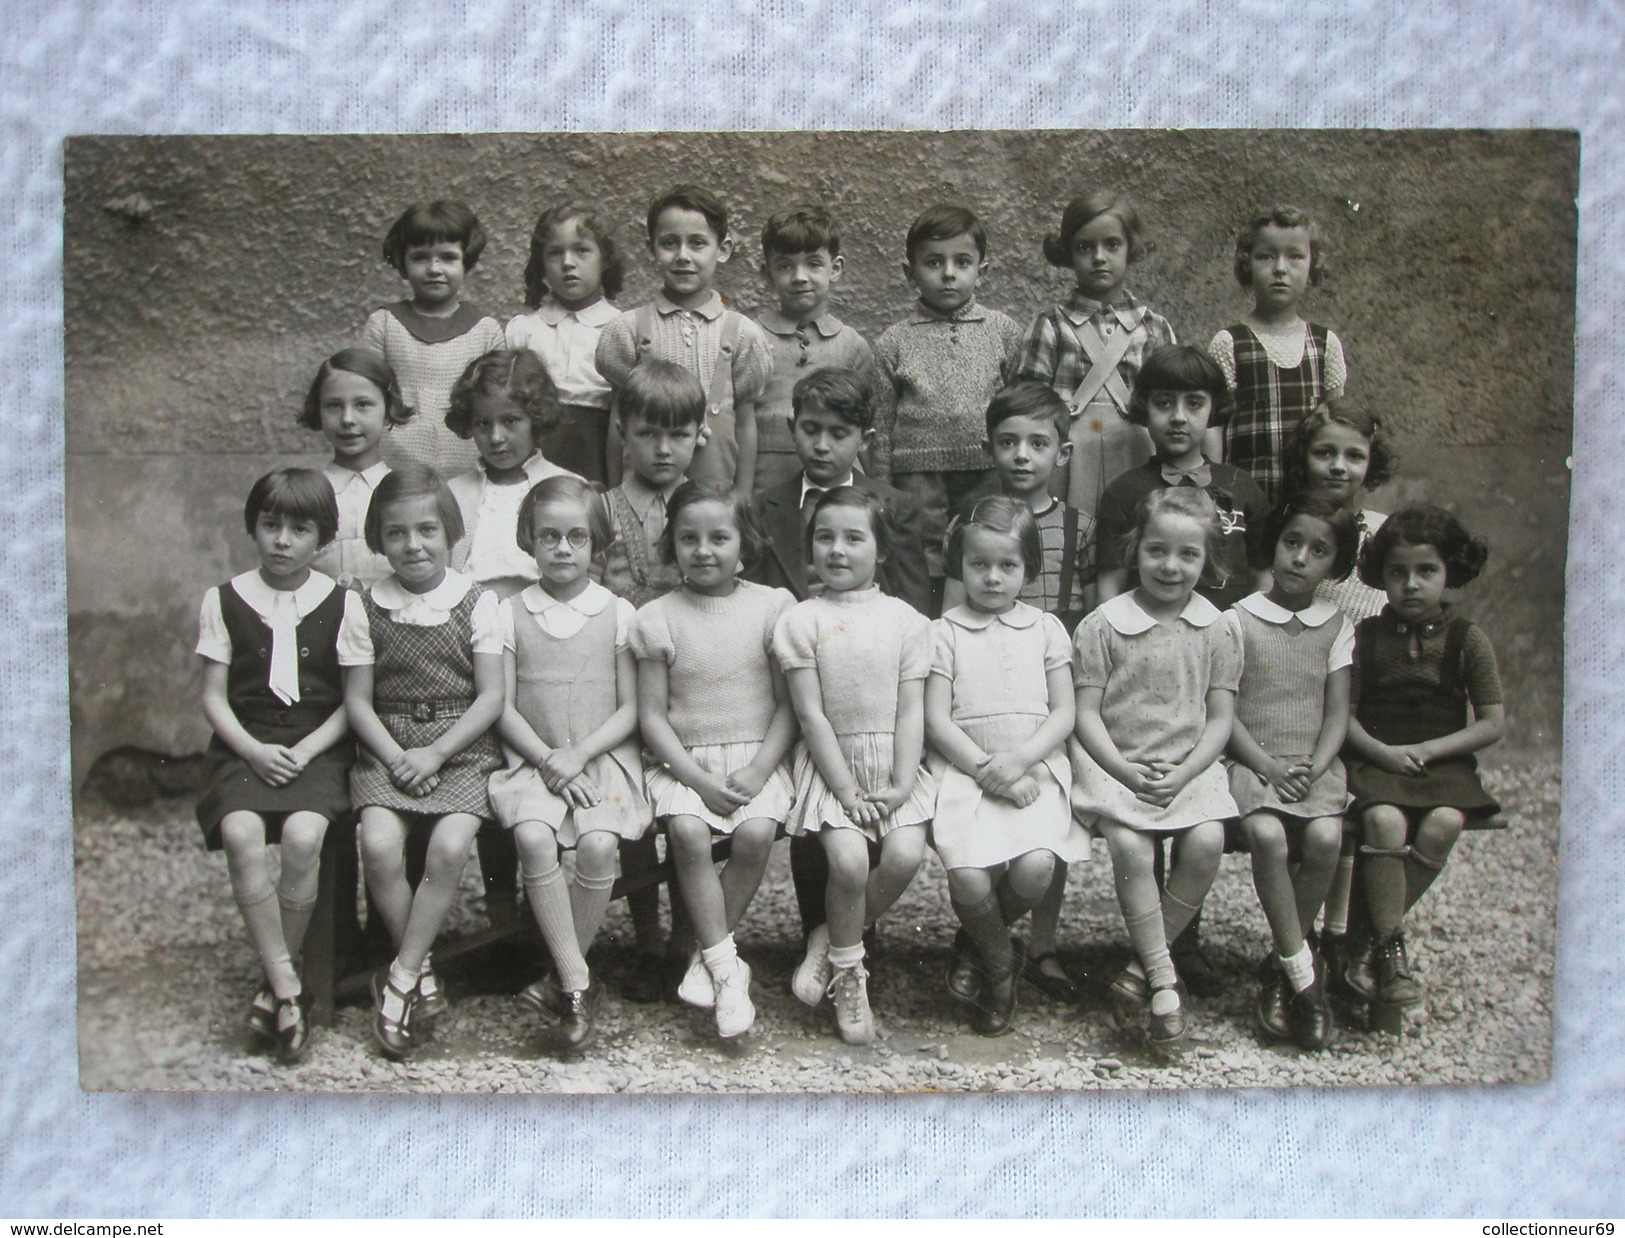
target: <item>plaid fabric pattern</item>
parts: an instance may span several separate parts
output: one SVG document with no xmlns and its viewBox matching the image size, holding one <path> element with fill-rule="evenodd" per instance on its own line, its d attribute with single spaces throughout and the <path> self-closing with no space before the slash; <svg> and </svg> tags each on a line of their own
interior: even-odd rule
<svg viewBox="0 0 1625 1238">
<path fill-rule="evenodd" d="M 374 650 L 374 701 L 379 702 L 472 702 L 474 695 L 472 640 L 474 608 L 483 590 L 471 588 L 443 625 L 424 627 L 395 623 L 367 592 L 362 595 Z M 393 786 L 386 769 L 364 745 L 350 776 L 351 803 L 358 809 L 372 804 L 400 811 L 440 815 L 461 811 L 490 819 L 492 815 L 485 787 L 489 774 L 503 764 L 494 734 L 488 731 L 441 766 L 439 786 L 426 797 L 410 797 Z M 390 712 L 379 717 L 394 739 L 405 748 L 426 746 L 456 724 L 456 717 L 416 718 Z"/>
<path fill-rule="evenodd" d="M 362 596 L 375 653 L 374 672 L 374 698 L 382 701 L 445 701 L 473 699 L 472 612 L 482 590 L 471 587 L 451 613 L 450 621 L 440 626 L 426 627 L 395 623 L 367 590 Z"/>
<path fill-rule="evenodd" d="M 1028 328 L 1014 378 L 1035 380 L 1048 384 L 1069 402 L 1091 366 L 1074 330 L 1092 322 L 1101 331 L 1109 320 L 1115 330 L 1122 330 L 1123 316 L 1140 318 L 1132 330 L 1128 350 L 1117 367 L 1125 385 L 1130 389 L 1148 350 L 1178 342 L 1170 322 L 1130 293 L 1124 302 L 1110 306 L 1075 293 L 1066 305 L 1041 313 Z"/>
<path fill-rule="evenodd" d="M 1082 590 L 1095 580 L 1094 519 L 1056 500 L 1047 511 L 1035 517 L 1042 548 L 1041 571 L 1020 591 L 1020 600 L 1048 613 L 1059 615 L 1071 615 L 1082 610 Z M 1075 544 L 1072 562 L 1066 562 L 1066 528 L 1069 510 L 1076 523 Z"/>
<path fill-rule="evenodd" d="M 1326 327 L 1306 323 L 1303 357 L 1296 369 L 1285 369 L 1272 362 L 1254 331 L 1241 323 L 1228 328 L 1234 344 L 1236 410 L 1227 433 L 1226 460 L 1251 474 L 1272 506 L 1280 499 L 1284 484 L 1283 451 L 1288 430 L 1317 405 L 1325 394 L 1324 369 L 1328 335 Z"/>
</svg>

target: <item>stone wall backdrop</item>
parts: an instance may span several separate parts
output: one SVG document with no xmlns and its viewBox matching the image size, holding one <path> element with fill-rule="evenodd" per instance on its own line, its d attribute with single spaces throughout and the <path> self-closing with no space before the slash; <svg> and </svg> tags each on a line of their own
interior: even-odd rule
<svg viewBox="0 0 1625 1238">
<path fill-rule="evenodd" d="M 1355 394 L 1384 416 L 1403 457 L 1401 478 L 1371 503 L 1382 511 L 1421 495 L 1446 503 L 1492 542 L 1491 570 L 1462 600 L 1494 638 L 1506 677 L 1513 744 L 1546 747 L 1559 743 L 1564 572 L 1572 411 L 1578 137 L 1567 132 L 1084 131 L 997 132 L 465 135 L 341 137 L 73 138 L 65 149 L 64 269 L 68 595 L 75 783 L 101 754 L 124 744 L 175 756 L 199 751 L 206 739 L 192 647 L 201 592 L 254 562 L 239 516 L 246 488 L 267 467 L 323 460 L 325 444 L 293 419 L 320 360 L 356 338 L 366 314 L 405 287 L 379 255 L 386 227 L 414 199 L 458 195 L 477 211 L 491 239 L 465 290 L 470 300 L 504 320 L 522 309 L 522 271 L 535 214 L 560 200 L 588 202 L 617 224 L 630 255 L 625 307 L 646 298 L 656 285 L 642 239 L 648 195 L 680 179 L 712 186 L 732 209 L 737 246 L 718 287 L 734 306 L 750 313 L 765 304 L 758 234 L 770 212 L 800 201 L 824 202 L 841 223 L 846 266 L 835 309 L 872 339 L 912 302 L 899 270 L 905 230 L 916 211 L 938 199 L 962 200 L 987 220 L 992 266 L 981 299 L 1024 320 L 1069 294 L 1069 273 L 1044 264 L 1039 244 L 1070 196 L 1092 185 L 1118 186 L 1138 204 L 1155 250 L 1131 274 L 1130 287 L 1170 318 L 1182 339 L 1203 343 L 1249 306 L 1230 273 L 1235 232 L 1252 213 L 1275 202 L 1293 202 L 1317 216 L 1327 252 L 1327 276 L 1306 310 L 1343 337 Z"/>
</svg>

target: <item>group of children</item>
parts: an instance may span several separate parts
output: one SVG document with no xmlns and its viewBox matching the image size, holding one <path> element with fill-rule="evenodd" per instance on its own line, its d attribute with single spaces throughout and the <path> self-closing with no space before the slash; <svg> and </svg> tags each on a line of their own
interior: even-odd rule
<svg viewBox="0 0 1625 1238">
<path fill-rule="evenodd" d="M 444 200 L 411 208 L 383 247 L 413 295 L 369 317 L 362 342 L 319 367 L 300 419 L 332 446 L 325 470 L 279 469 L 256 482 L 244 511 L 260 565 L 205 595 L 199 643 L 215 771 L 197 811 L 208 845 L 226 850 L 233 889 L 265 974 L 248 1022 L 293 1061 L 309 1044 L 309 1000 L 296 970 L 327 824 L 355 811 L 366 886 L 397 953 L 374 977 L 374 1034 L 387 1055 L 407 1056 L 446 1003 L 430 955 L 482 823 L 512 831 L 523 889 L 553 966 L 521 995 L 572 1053 L 590 1041 L 605 982 L 585 961 L 621 872 L 653 864 L 659 831 L 677 870 L 670 943 L 678 998 L 711 1010 L 725 1039 L 752 1027 L 751 970 L 734 945 L 777 839 L 787 834 L 806 947 L 790 987 L 809 1006 L 831 999 L 840 1036 L 861 1045 L 876 1034 L 866 984 L 871 932 L 935 848 L 959 923 L 944 981 L 983 1035 L 1011 1029 L 1022 979 L 1058 1001 L 1079 999 L 1055 952 L 1068 868 L 1105 840 L 1133 958 L 1110 987 L 1158 1043 L 1186 1034 L 1189 998 L 1171 948 L 1197 917 L 1227 844 L 1247 849 L 1273 942 L 1259 969 L 1257 1021 L 1265 1035 L 1320 1050 L 1332 1036 L 1328 986 L 1397 1006 L 1421 1001 L 1400 930 L 1471 816 L 1495 812 L 1472 758 L 1504 725 L 1491 644 L 1445 600 L 1483 568 L 1486 548 L 1443 509 L 1419 504 L 1384 519 L 1361 502 L 1394 464 L 1377 420 L 1345 401 L 1341 342 L 1297 313 L 1321 263 L 1314 221 L 1290 206 L 1257 217 L 1239 236 L 1234 269 L 1254 312 L 1195 349 L 1123 285 L 1145 244 L 1133 205 L 1109 192 L 1074 199 L 1043 254 L 1077 276 L 1077 293 L 1026 328 L 974 298 L 988 259 L 986 229 L 963 206 L 932 206 L 908 230 L 904 267 L 919 305 L 870 346 L 828 309 L 843 264 L 835 224 L 816 206 L 771 216 L 761 246 L 778 307 L 756 323 L 724 307 L 712 284 L 734 246 L 723 207 L 705 190 L 680 185 L 649 204 L 647 243 L 663 287 L 650 304 L 617 312 L 624 259 L 593 211 L 564 206 L 538 220 L 525 277 L 530 310 L 503 329 L 461 299 L 486 238 L 469 209 Z M 630 900 L 642 966 L 619 981 L 626 997 L 659 997 L 665 963 L 657 890 Z M 405 860 L 412 833 L 427 833 L 423 875 L 413 887 Z"/>
</svg>

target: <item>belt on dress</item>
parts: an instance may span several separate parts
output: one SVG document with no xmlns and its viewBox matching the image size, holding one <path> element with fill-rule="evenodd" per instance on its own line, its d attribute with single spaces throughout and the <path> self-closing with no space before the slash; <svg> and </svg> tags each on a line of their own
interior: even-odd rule
<svg viewBox="0 0 1625 1238">
<path fill-rule="evenodd" d="M 459 717 L 469 709 L 473 702 L 472 697 L 454 700 L 390 701 L 382 700 L 374 702 L 374 712 L 380 716 L 407 717 L 420 722 L 426 722 Z"/>
</svg>

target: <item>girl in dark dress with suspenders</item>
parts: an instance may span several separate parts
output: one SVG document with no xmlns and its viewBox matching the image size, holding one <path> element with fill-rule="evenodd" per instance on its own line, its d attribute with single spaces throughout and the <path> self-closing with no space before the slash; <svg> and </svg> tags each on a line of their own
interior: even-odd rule
<svg viewBox="0 0 1625 1238">
<path fill-rule="evenodd" d="M 1455 614 L 1444 593 L 1477 578 L 1488 556 L 1486 542 L 1471 535 L 1454 516 L 1434 505 L 1413 505 L 1393 514 L 1366 544 L 1359 559 L 1361 580 L 1388 593 L 1387 608 L 1356 626 L 1354 712 L 1349 725 L 1351 813 L 1362 829 L 1361 875 L 1374 938 L 1374 952 L 1354 952 L 1345 981 L 1361 995 L 1390 1005 L 1414 1005 L 1422 999 L 1421 989 L 1410 973 L 1402 930 L 1403 916 L 1439 875 L 1468 818 L 1493 814 L 1499 807 L 1480 784 L 1474 753 L 1500 739 L 1504 725 L 1503 699 L 1492 646 L 1481 629 Z"/>
</svg>

